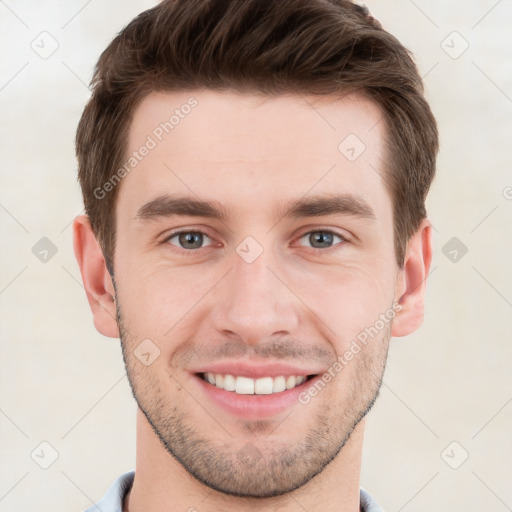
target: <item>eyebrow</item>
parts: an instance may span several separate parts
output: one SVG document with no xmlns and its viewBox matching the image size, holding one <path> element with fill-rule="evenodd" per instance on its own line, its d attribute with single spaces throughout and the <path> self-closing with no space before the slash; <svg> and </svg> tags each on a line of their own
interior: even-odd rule
<svg viewBox="0 0 512 512">
<path fill-rule="evenodd" d="M 229 217 L 228 213 L 222 205 L 214 201 L 208 201 L 200 200 L 187 196 L 179 196 L 161 195 L 145 204 L 138 210 L 135 219 L 142 221 L 151 221 L 174 216 L 192 216 L 213 218 L 226 221 Z"/>
<path fill-rule="evenodd" d="M 341 215 L 352 216 L 368 220 L 375 220 L 376 216 L 374 211 L 362 197 L 350 194 L 331 194 L 297 199 L 289 202 L 274 211 L 274 217 L 279 218 L 292 218 L 315 217 L 334 215 Z M 199 200 L 189 196 L 175 196 L 164 194 L 148 202 L 138 209 L 135 219 L 144 222 L 148 222 L 170 217 L 177 216 L 205 217 L 225 221 L 229 220 L 230 216 L 225 207 L 216 201 Z"/>
<path fill-rule="evenodd" d="M 313 217 L 333 215 L 343 215 L 356 217 L 369 220 L 376 220 L 376 214 L 370 206 L 362 197 L 349 194 L 327 195 L 325 196 L 315 196 L 307 198 L 302 198 L 288 203 L 283 207 L 278 209 L 276 213 L 277 217 L 282 218 L 287 217 L 292 218 Z"/>
</svg>

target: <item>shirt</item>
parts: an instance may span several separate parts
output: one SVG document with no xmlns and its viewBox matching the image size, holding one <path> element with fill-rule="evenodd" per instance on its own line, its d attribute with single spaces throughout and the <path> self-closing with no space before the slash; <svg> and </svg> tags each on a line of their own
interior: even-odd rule
<svg viewBox="0 0 512 512">
<path fill-rule="evenodd" d="M 90 508 L 84 512 L 122 512 L 123 501 L 126 495 L 131 488 L 134 480 L 135 472 L 131 471 L 123 474 L 113 483 L 105 495 L 97 504 Z M 361 510 L 364 512 L 384 512 L 381 508 L 368 493 L 367 491 L 360 487 L 360 500 Z"/>
</svg>

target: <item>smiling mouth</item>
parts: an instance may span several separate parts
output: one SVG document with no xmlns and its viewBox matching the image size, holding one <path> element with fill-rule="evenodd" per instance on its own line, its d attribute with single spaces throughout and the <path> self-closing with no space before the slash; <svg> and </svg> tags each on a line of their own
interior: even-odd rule
<svg viewBox="0 0 512 512">
<path fill-rule="evenodd" d="M 195 374 L 200 378 L 211 385 L 220 389 L 242 395 L 262 395 L 277 394 L 297 387 L 302 385 L 309 380 L 317 376 L 315 375 L 285 375 L 273 377 L 263 377 L 255 379 L 243 376 L 236 376 L 229 374 L 225 374 L 205 372 Z"/>
</svg>

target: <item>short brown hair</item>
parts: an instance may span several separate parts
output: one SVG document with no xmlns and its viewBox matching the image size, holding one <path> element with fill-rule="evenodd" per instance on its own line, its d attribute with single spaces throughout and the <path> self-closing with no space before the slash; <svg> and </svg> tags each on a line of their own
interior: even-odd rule
<svg viewBox="0 0 512 512">
<path fill-rule="evenodd" d="M 103 252 L 108 269 L 112 274 L 116 232 L 115 209 L 118 186 L 99 199 L 97 190 L 113 176 L 125 160 L 129 128 L 134 110 L 141 100 L 152 91 L 192 90 L 198 88 L 269 94 L 287 93 L 328 95 L 359 91 L 380 105 L 387 129 L 386 187 L 393 201 L 395 252 L 398 265 L 403 266 L 407 242 L 426 216 L 425 199 L 435 173 L 438 139 L 436 122 L 423 95 L 423 83 L 410 54 L 397 39 L 385 31 L 366 9 L 346 0 L 165 0 L 155 7 L 140 14 L 123 29 L 103 52 L 96 66 L 91 83 L 92 94 L 81 117 L 76 134 L 76 150 L 79 168 L 78 173 L 86 211 Z"/>
</svg>

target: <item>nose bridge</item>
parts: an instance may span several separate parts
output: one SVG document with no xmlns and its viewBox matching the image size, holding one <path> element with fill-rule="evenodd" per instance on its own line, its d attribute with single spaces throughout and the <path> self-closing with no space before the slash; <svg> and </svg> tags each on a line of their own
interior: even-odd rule
<svg viewBox="0 0 512 512">
<path fill-rule="evenodd" d="M 268 307 L 273 303 L 271 291 L 275 291 L 275 283 L 270 282 L 273 276 L 268 267 L 269 258 L 261 254 L 255 261 L 249 263 L 241 258 L 235 258 L 234 266 L 232 274 L 232 293 L 238 299 L 237 303 L 242 303 L 249 304 L 254 301 L 259 302 L 260 299 L 265 299 Z"/>
<path fill-rule="evenodd" d="M 216 312 L 215 316 L 216 328 L 225 334 L 236 335 L 247 343 L 257 342 L 268 338 L 274 333 L 289 334 L 296 328 L 298 321 L 298 311 L 292 295 L 269 268 L 275 267 L 275 261 L 270 254 L 263 252 L 252 261 L 237 253 L 233 255 L 233 266 L 217 295 L 215 304 Z"/>
</svg>

